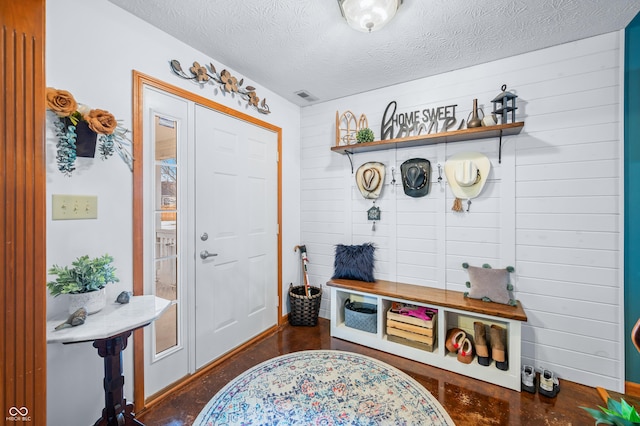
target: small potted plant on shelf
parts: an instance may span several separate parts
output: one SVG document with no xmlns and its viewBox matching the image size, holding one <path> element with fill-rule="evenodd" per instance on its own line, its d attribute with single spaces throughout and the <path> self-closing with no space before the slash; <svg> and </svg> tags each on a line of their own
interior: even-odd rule
<svg viewBox="0 0 640 426">
<path fill-rule="evenodd" d="M 374 140 L 374 135 L 373 131 L 369 128 L 361 128 L 356 134 L 356 139 L 357 143 L 373 142 Z"/>
<path fill-rule="evenodd" d="M 107 284 L 120 281 L 115 274 L 115 269 L 112 256 L 107 254 L 90 260 L 88 255 L 81 256 L 71 263 L 71 267 L 66 266 L 62 267 L 54 264 L 47 272 L 51 275 L 56 275 L 58 278 L 46 284 L 52 296 L 56 297 L 62 294 L 69 294 L 69 313 L 71 314 L 81 307 L 85 307 L 88 314 L 92 314 L 102 309 L 106 304 L 106 296 L 104 288 Z"/>
<path fill-rule="evenodd" d="M 622 398 L 619 402 L 611 398 L 607 398 L 607 408 L 599 407 L 601 411 L 594 409 L 585 407 L 581 407 L 592 415 L 592 416 L 596 421 L 596 425 L 600 424 L 620 426 L 625 426 L 640 425 L 640 416 L 634 407 L 629 404 Z"/>
</svg>

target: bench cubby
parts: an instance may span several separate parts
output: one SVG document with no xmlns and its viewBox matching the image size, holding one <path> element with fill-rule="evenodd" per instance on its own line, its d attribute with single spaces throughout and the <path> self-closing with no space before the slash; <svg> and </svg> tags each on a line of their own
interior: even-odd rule
<svg viewBox="0 0 640 426">
<path fill-rule="evenodd" d="M 521 348 L 521 323 L 528 320 L 520 302 L 515 306 L 506 305 L 466 298 L 461 292 L 433 288 L 381 280 L 371 283 L 352 280 L 332 279 L 327 284 L 331 290 L 331 336 L 350 341 L 474 378 L 515 390 L 520 391 Z M 456 354 L 447 352 L 445 345 L 447 330 L 454 327 L 461 328 L 473 337 L 473 321 L 481 321 L 487 326 L 493 324 L 506 328 L 509 368 L 505 372 L 496 368 L 493 361 L 489 366 L 480 366 L 475 356 L 471 364 L 465 364 L 457 360 Z M 439 310 L 434 328 L 434 342 L 433 351 L 390 340 L 387 331 L 387 314 L 393 302 L 405 303 Z M 377 333 L 371 333 L 345 326 L 344 301 L 358 299 L 377 305 Z"/>
</svg>

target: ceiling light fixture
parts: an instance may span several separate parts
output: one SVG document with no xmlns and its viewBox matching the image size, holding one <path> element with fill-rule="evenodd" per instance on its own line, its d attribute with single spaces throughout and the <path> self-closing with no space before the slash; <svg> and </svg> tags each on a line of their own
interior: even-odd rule
<svg viewBox="0 0 640 426">
<path fill-rule="evenodd" d="M 350 26 L 355 29 L 364 32 L 369 32 L 379 30 L 392 19 L 403 0 L 338 0 L 342 15 Z"/>
</svg>

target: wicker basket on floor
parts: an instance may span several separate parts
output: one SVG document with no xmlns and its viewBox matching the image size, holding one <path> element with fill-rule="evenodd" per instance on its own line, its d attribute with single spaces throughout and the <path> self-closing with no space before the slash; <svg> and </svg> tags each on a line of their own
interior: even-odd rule
<svg viewBox="0 0 640 426">
<path fill-rule="evenodd" d="M 313 326 L 317 325 L 322 293 L 322 289 L 314 286 L 309 286 L 311 296 L 306 296 L 304 286 L 296 286 L 290 285 L 289 292 L 290 309 L 289 318 L 289 324 L 296 326 Z"/>
</svg>

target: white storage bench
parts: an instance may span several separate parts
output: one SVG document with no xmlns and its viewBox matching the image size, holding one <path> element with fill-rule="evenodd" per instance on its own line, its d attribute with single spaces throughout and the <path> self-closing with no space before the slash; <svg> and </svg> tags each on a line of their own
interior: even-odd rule
<svg viewBox="0 0 640 426">
<path fill-rule="evenodd" d="M 513 306 L 467 298 L 460 292 L 381 280 L 371 283 L 353 280 L 335 279 L 326 282 L 331 290 L 331 336 L 350 341 L 474 378 L 519 391 L 521 387 L 520 371 L 521 367 L 521 323 L 528 319 L 519 301 Z M 481 321 L 487 325 L 495 324 L 507 329 L 507 348 L 509 368 L 505 371 L 497 369 L 493 362 L 488 366 L 479 366 L 476 356 L 471 364 L 465 364 L 458 361 L 456 355 L 447 351 L 445 345 L 447 330 L 456 327 L 473 336 L 473 321 Z M 434 328 L 433 352 L 389 340 L 386 329 L 387 314 L 393 302 L 398 302 L 431 308 L 438 310 L 437 321 Z M 345 326 L 344 302 L 348 299 L 353 299 L 353 295 L 359 295 L 367 302 L 377 305 L 377 333 L 372 333 Z"/>
</svg>

